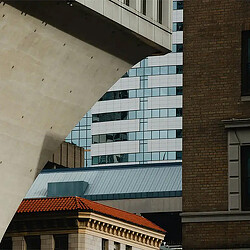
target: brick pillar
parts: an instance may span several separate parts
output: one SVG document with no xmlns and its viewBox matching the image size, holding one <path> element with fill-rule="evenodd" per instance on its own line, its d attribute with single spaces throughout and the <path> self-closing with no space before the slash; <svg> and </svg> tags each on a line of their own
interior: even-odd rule
<svg viewBox="0 0 250 250">
<path fill-rule="evenodd" d="M 41 240 L 41 250 L 54 250 L 54 240 L 53 235 L 42 235 L 40 236 Z"/>
<path fill-rule="evenodd" d="M 26 250 L 26 243 L 24 237 L 12 237 L 12 242 L 13 250 Z"/>
</svg>

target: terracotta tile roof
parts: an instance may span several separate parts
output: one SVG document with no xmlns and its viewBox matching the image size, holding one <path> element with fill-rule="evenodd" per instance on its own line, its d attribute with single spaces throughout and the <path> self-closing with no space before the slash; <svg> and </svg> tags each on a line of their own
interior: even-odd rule
<svg viewBox="0 0 250 250">
<path fill-rule="evenodd" d="M 79 197 L 61 197 L 59 198 L 46 198 L 28 199 L 24 199 L 20 205 L 17 211 L 18 214 L 25 213 L 49 212 L 58 211 L 92 211 L 98 213 L 124 221 L 137 225 L 142 226 L 147 228 L 165 233 L 166 231 L 145 218 L 125 211 L 114 208 L 92 201 Z"/>
</svg>

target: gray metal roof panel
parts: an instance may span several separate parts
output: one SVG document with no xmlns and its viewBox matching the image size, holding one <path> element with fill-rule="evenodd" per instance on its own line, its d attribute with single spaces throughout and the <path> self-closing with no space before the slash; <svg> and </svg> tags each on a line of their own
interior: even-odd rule
<svg viewBox="0 0 250 250">
<path fill-rule="evenodd" d="M 83 195 L 87 196 L 99 195 L 98 197 L 106 195 L 119 194 L 124 194 L 161 193 L 171 192 L 173 196 L 173 192 L 178 193 L 182 191 L 181 182 L 181 164 L 166 164 L 162 165 L 156 164 L 144 166 L 119 167 L 93 168 L 58 170 L 43 171 L 36 179 L 34 183 L 28 192 L 26 198 L 47 197 L 47 187 L 48 183 L 55 182 L 82 181 L 88 182 L 89 186 Z"/>
</svg>

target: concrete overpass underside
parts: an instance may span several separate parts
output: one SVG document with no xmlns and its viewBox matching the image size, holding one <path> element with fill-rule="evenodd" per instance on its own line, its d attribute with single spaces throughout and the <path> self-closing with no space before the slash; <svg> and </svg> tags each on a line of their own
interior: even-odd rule
<svg viewBox="0 0 250 250">
<path fill-rule="evenodd" d="M 18 206 L 36 177 L 51 155 L 81 118 L 102 95 L 134 64 L 149 55 L 167 53 L 171 47 L 171 34 L 162 26 L 117 1 L 101 0 L 79 0 L 79 2 L 55 1 L 8 1 L 0 3 L 0 152 L 0 167 L 1 171 L 0 180 L 0 239 L 4 233 Z M 120 13 L 118 18 L 116 13 Z"/>
</svg>

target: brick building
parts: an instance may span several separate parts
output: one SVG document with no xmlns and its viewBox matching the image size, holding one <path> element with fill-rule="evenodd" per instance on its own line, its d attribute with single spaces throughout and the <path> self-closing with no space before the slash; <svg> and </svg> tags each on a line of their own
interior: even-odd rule
<svg viewBox="0 0 250 250">
<path fill-rule="evenodd" d="M 249 196 L 250 156 L 250 49 L 250 0 L 223 0 L 219 1 L 197 0 L 185 0 L 184 7 L 184 65 L 183 138 L 183 232 L 183 245 L 184 249 L 250 248 L 250 217 Z"/>
<path fill-rule="evenodd" d="M 161 228 L 150 221 L 143 217 L 78 197 L 63 197 L 60 198 L 27 199 L 23 200 L 6 232 L 4 237 L 0 245 L 0 249 L 9 250 L 106 250 L 111 249 L 118 250 L 142 250 L 159 249 L 162 241 L 166 232 Z"/>
</svg>

